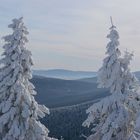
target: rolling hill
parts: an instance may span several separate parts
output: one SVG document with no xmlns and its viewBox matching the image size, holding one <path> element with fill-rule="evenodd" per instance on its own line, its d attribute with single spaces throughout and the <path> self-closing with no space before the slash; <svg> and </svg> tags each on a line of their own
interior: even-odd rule
<svg viewBox="0 0 140 140">
<path fill-rule="evenodd" d="M 66 80 L 62 79 L 50 78 L 34 75 L 32 81 L 34 84 L 38 93 L 35 98 L 36 98 L 38 102 L 44 104 L 49 107 L 53 108 L 55 107 L 68 106 L 78 104 L 89 101 L 94 100 L 98 98 L 107 96 L 109 94 L 108 90 L 104 89 L 98 89 L 97 86 L 97 82 L 96 84 L 97 79 L 96 77 L 86 78 L 84 78 L 76 80 Z M 138 79 L 140 79 L 140 72 L 136 72 L 135 74 Z"/>
<path fill-rule="evenodd" d="M 48 78 L 39 76 L 34 76 L 34 77 L 32 80 L 32 81 L 36 88 L 36 90 L 38 93 L 35 97 L 38 102 L 47 106 L 51 108 L 65 106 L 69 106 L 82 103 L 88 101 L 94 100 L 98 98 L 104 97 L 110 94 L 109 93 L 107 90 L 103 89 L 98 89 L 97 86 L 96 82 L 94 83 L 92 83 L 80 80 L 65 80 L 52 78 Z"/>
<path fill-rule="evenodd" d="M 84 71 L 74 71 L 70 70 L 58 69 L 53 69 L 51 70 L 33 70 L 33 74 L 36 75 L 46 77 L 48 77 L 62 79 L 73 80 L 78 79 L 91 77 L 95 77 L 97 74 L 96 72 Z"/>
</svg>

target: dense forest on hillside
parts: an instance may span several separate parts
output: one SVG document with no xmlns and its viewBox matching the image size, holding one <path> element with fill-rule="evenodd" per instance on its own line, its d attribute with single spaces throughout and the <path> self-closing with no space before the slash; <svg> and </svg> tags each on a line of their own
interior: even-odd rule
<svg viewBox="0 0 140 140">
<path fill-rule="evenodd" d="M 56 136 L 57 138 L 61 138 L 59 137 L 63 136 L 64 140 L 86 140 L 84 139 L 86 138 L 82 137 L 82 133 L 83 134 L 88 136 L 90 133 L 90 127 L 89 129 L 85 128 L 82 126 L 82 122 L 86 119 L 87 115 L 85 111 L 89 106 L 95 102 L 91 101 L 92 102 L 82 103 L 84 104 L 75 105 L 67 107 L 62 107 L 50 110 L 50 115 L 46 116 L 47 117 L 42 120 L 42 122 L 49 128 L 50 132 L 50 136 Z M 97 100 L 96 101 L 97 103 Z"/>
</svg>

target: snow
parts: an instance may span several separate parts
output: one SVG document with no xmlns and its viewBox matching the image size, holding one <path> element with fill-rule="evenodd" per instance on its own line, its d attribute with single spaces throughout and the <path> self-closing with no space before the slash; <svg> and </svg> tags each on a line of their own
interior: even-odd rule
<svg viewBox="0 0 140 140">
<path fill-rule="evenodd" d="M 54 138 L 50 138 L 48 135 L 49 131 L 48 130 L 44 125 L 40 123 L 39 118 L 43 118 L 46 114 L 49 114 L 49 109 L 44 106 L 45 105 L 40 105 L 35 101 L 34 96 L 36 93 L 34 85 L 29 81 L 32 78 L 31 67 L 33 64 L 32 58 L 31 57 L 32 55 L 30 51 L 26 49 L 24 45 L 28 42 L 26 35 L 28 35 L 28 31 L 23 22 L 23 18 L 18 18 L 20 19 L 13 19 L 12 22 L 14 22 L 7 27 L 12 28 L 13 32 L 11 35 L 6 35 L 8 36 L 3 37 L 5 41 L 5 45 L 3 46 L 4 50 L 3 57 L 0 62 L 3 67 L 0 68 L 0 139 L 3 140 L 55 140 Z"/>
</svg>

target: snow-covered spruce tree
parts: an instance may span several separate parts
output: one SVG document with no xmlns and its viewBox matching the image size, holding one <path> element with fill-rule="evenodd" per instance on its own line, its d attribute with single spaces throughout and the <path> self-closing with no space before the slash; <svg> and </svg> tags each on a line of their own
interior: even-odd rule
<svg viewBox="0 0 140 140">
<path fill-rule="evenodd" d="M 137 88 L 139 87 L 138 82 L 138 81 L 135 76 L 131 73 L 129 67 L 130 61 L 132 58 L 132 54 L 126 52 L 124 58 L 119 57 L 121 53 L 120 52 L 118 48 L 119 43 L 118 40 L 119 37 L 117 31 L 114 29 L 116 28 L 112 23 L 111 31 L 109 35 L 106 37 L 110 38 L 111 42 L 107 45 L 107 52 L 108 56 L 104 59 L 103 66 L 99 71 L 98 81 L 101 88 L 102 87 L 109 88 L 111 93 L 112 93 L 110 96 L 103 99 L 99 102 L 94 104 L 87 110 L 88 116 L 88 117 L 83 124 L 83 126 L 87 126 L 88 128 L 91 124 L 93 127 L 92 132 L 93 134 L 88 137 L 87 140 L 129 140 L 133 133 L 135 118 L 136 120 L 136 115 L 139 109 L 140 109 L 139 104 L 140 106 L 140 98 L 138 94 L 137 93 Z"/>
<path fill-rule="evenodd" d="M 31 52 L 27 50 L 24 46 L 26 42 L 28 42 L 26 36 L 28 33 L 27 29 L 24 25 L 22 18 L 18 18 L 20 19 L 12 19 L 13 23 L 7 27 L 12 28 L 13 32 L 12 34 L 4 37 L 5 42 L 6 42 L 4 46 L 3 45 L 4 50 L 3 57 L 0 62 L 1 63 L 0 74 L 0 140 L 53 140 L 53 138 L 48 137 L 48 133 L 49 133 L 48 129 L 42 124 L 40 123 L 39 118 L 46 116 L 44 115 L 49 113 L 49 110 L 44 105 L 40 105 L 35 101 L 34 96 L 36 93 L 33 85 L 29 80 L 32 78 L 31 67 L 33 64 L 31 56 Z"/>
<path fill-rule="evenodd" d="M 107 38 L 111 39 L 110 40 L 109 44 L 108 42 L 106 49 L 107 47 L 107 53 L 106 51 L 107 56 L 103 61 L 103 65 L 100 69 L 98 75 L 98 79 L 99 87 L 108 88 L 110 88 L 111 92 L 112 93 L 117 92 L 115 93 L 119 93 L 123 92 L 118 90 L 122 89 L 120 87 L 122 83 L 121 75 L 120 74 L 122 70 L 121 70 L 119 58 L 121 54 L 121 53 L 118 47 L 119 45 L 119 40 L 118 42 L 119 36 L 119 35 L 117 31 L 115 29 L 116 27 L 112 24 L 111 28 L 110 29 L 110 34 L 107 35 Z"/>
</svg>

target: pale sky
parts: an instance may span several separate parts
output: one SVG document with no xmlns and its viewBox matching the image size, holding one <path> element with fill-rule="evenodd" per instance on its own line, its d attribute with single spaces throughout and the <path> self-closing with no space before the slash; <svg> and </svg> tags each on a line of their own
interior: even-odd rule
<svg viewBox="0 0 140 140">
<path fill-rule="evenodd" d="M 140 15 L 140 0 L 0 0 L 0 37 L 11 33 L 11 30 L 7 28 L 7 25 L 10 24 L 13 18 L 18 18 L 22 16 L 24 17 L 24 21 L 30 33 L 28 36 L 29 42 L 26 46 L 32 51 L 34 62 L 34 69 L 50 69 L 59 68 L 75 70 L 97 71 L 101 67 L 103 58 L 105 57 L 105 53 L 106 45 L 109 41 L 105 36 L 109 33 L 110 21 L 109 17 L 112 16 L 114 23 L 117 27 L 120 37 L 120 48 L 122 52 L 126 50 L 130 51 L 134 51 L 134 58 L 131 65 L 133 71 L 140 70 Z M 0 45 L 2 47 L 2 40 Z"/>
</svg>

